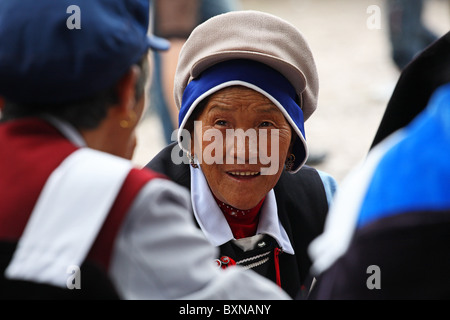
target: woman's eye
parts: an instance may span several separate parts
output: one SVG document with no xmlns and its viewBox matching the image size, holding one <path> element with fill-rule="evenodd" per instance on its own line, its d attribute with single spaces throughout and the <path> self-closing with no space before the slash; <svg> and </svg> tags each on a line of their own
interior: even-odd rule
<svg viewBox="0 0 450 320">
<path fill-rule="evenodd" d="M 227 121 L 223 120 L 219 120 L 215 122 L 215 125 L 221 126 L 225 126 L 227 125 Z"/>
<path fill-rule="evenodd" d="M 265 121 L 263 122 L 258 126 L 263 127 L 269 127 L 274 125 L 270 122 L 266 121 Z"/>
</svg>

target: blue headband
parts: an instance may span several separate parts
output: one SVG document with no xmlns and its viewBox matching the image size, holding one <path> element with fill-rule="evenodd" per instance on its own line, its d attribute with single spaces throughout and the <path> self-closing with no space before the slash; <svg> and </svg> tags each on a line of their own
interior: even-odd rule
<svg viewBox="0 0 450 320">
<path fill-rule="evenodd" d="M 250 60 L 230 60 L 215 65 L 204 71 L 201 75 L 190 82 L 187 86 L 183 94 L 181 107 L 179 113 L 179 129 L 183 129 L 189 117 L 200 101 L 223 88 L 234 85 L 242 85 L 258 91 L 267 97 L 278 106 L 285 117 L 299 137 L 295 142 L 293 148 L 293 153 L 295 156 L 295 161 L 291 172 L 297 172 L 306 161 L 307 155 L 307 148 L 305 140 L 304 121 L 303 113 L 300 107 L 296 102 L 296 93 L 294 88 L 288 80 L 278 72 L 264 64 Z"/>
</svg>

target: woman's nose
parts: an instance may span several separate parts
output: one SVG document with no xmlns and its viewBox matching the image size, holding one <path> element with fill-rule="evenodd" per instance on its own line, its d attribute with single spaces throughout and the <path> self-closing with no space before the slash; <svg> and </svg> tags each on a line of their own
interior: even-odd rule
<svg viewBox="0 0 450 320">
<path fill-rule="evenodd" d="M 248 163 L 251 164 L 256 164 L 258 157 L 258 142 L 257 133 L 255 129 L 251 128 L 245 130 L 240 128 L 238 129 L 231 129 L 227 130 L 226 135 L 225 143 L 226 147 L 227 161 L 233 161 L 233 163 L 242 164 Z"/>
</svg>

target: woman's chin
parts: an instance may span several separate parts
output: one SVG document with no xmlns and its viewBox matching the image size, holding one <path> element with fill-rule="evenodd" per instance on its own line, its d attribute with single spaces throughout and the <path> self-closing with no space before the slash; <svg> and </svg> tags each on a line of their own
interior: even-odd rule
<svg viewBox="0 0 450 320">
<path fill-rule="evenodd" d="M 253 208 L 256 207 L 261 200 L 264 196 L 260 197 L 255 197 L 257 196 L 252 195 L 249 197 L 244 196 L 246 195 L 250 195 L 250 192 L 244 191 L 237 197 L 228 198 L 228 201 L 225 203 L 237 209 L 242 210 L 248 210 Z"/>
</svg>

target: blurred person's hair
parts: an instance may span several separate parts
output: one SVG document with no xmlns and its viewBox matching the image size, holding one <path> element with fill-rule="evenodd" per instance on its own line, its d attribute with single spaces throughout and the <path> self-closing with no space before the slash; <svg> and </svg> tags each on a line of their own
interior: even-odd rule
<svg viewBox="0 0 450 320">
<path fill-rule="evenodd" d="M 41 104 L 28 103 L 24 104 L 6 100 L 2 112 L 1 122 L 28 117 L 33 117 L 47 115 L 53 116 L 69 123 L 78 129 L 95 129 L 106 116 L 109 108 L 118 102 L 117 83 L 112 86 L 88 98 L 68 102 L 53 104 Z M 136 101 L 140 100 L 144 94 L 147 81 L 148 81 L 150 72 L 148 59 L 148 55 L 146 53 L 136 64 L 140 69 L 140 74 L 135 86 L 135 95 Z"/>
</svg>

